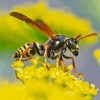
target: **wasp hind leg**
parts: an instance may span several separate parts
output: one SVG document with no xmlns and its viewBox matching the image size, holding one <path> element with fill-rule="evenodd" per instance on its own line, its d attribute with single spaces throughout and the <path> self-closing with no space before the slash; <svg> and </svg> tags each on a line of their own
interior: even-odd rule
<svg viewBox="0 0 100 100">
<path fill-rule="evenodd" d="M 22 61 L 23 56 L 21 55 L 18 59 L 17 57 L 15 61 Z"/>
<path fill-rule="evenodd" d="M 19 61 L 22 61 L 23 55 L 21 55 L 21 58 L 20 56 Z"/>
<path fill-rule="evenodd" d="M 22 54 L 23 55 L 19 56 L 21 57 L 15 60 L 19 61 L 17 60 L 22 61 L 26 61 L 32 59 L 32 57 L 30 57 L 23 59 L 23 56 L 26 56 Z M 26 51 L 26 53 L 27 53 L 27 52 Z"/>
</svg>

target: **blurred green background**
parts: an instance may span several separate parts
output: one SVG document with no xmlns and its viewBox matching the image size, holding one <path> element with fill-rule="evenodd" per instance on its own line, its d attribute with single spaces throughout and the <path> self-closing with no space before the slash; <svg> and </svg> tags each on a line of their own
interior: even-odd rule
<svg viewBox="0 0 100 100">
<path fill-rule="evenodd" d="M 92 38 L 80 41 L 80 53 L 76 61 L 77 68 L 79 72 L 83 72 L 86 80 L 87 80 L 92 83 L 93 83 L 98 87 L 100 87 L 100 81 L 99 77 L 100 73 L 100 65 L 97 64 L 93 56 L 93 53 L 95 49 L 100 48 L 100 38 L 99 34 L 100 28 L 100 8 L 99 3 L 100 5 L 100 0 L 27 0 L 2 0 L 4 1 L 0 1 L 0 78 L 3 79 L 5 78 L 11 81 L 15 80 L 15 75 L 13 70 L 11 67 L 11 65 L 14 60 L 12 57 L 17 48 L 28 42 L 34 41 L 38 41 L 40 43 L 44 43 L 48 38 L 39 31 L 30 27 L 21 21 L 10 16 L 9 17 L 9 13 L 12 11 L 17 11 L 27 15 L 28 16 L 33 19 L 37 19 L 39 18 L 45 21 L 55 32 L 59 34 L 63 34 L 69 37 L 73 37 L 76 36 L 81 33 L 83 35 L 90 34 L 88 33 L 94 32 L 98 32 L 98 38 Z M 99 100 L 100 96 L 100 94 L 93 99 L 95 100 Z M 67 63 L 71 63 L 70 61 L 68 62 L 67 60 Z"/>
</svg>

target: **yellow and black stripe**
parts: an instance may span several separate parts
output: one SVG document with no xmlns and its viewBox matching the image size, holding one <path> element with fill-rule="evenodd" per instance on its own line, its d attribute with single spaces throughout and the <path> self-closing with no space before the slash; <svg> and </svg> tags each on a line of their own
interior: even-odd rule
<svg viewBox="0 0 100 100">
<path fill-rule="evenodd" d="M 38 42 L 34 42 L 32 43 L 28 43 L 23 46 L 22 46 L 18 49 L 17 50 L 14 55 L 14 58 L 18 58 L 17 59 L 21 57 L 24 58 L 26 58 L 31 57 L 37 53 L 38 55 L 43 56 L 44 54 L 44 46 L 39 44 Z M 24 54 L 23 56 L 23 52 L 26 52 L 25 56 Z"/>
<path fill-rule="evenodd" d="M 23 46 L 20 47 L 20 49 L 19 47 L 15 53 L 14 58 L 20 58 L 22 55 L 23 58 L 28 57 L 30 57 L 32 55 L 30 54 L 32 50 L 29 46 L 32 44 L 28 43 Z M 27 49 L 28 48 L 29 48 L 27 52 L 26 51 L 26 55 L 23 55 L 23 51 L 24 53 Z M 34 50 L 33 49 L 33 51 L 34 51 Z"/>
</svg>

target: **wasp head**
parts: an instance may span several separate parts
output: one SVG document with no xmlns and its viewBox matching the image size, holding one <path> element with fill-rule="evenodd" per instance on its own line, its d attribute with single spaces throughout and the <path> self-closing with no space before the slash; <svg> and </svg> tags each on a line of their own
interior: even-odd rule
<svg viewBox="0 0 100 100">
<path fill-rule="evenodd" d="M 85 38 L 92 36 L 96 36 L 98 34 L 96 33 L 93 33 L 89 34 L 85 36 L 81 37 L 83 36 L 79 35 L 75 38 L 69 38 L 67 41 L 67 46 L 70 51 L 76 56 L 78 56 L 79 50 L 79 44 L 78 46 L 79 41 Z"/>
<path fill-rule="evenodd" d="M 79 47 L 78 42 L 77 40 L 73 38 L 69 38 L 67 42 L 67 46 L 70 51 L 76 56 L 78 56 L 79 51 Z"/>
</svg>

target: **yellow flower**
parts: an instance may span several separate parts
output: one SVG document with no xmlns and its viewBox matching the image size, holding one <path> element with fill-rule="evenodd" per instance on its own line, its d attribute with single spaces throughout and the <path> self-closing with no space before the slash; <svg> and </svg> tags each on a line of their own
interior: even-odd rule
<svg viewBox="0 0 100 100">
<path fill-rule="evenodd" d="M 0 99 L 6 100 L 8 98 L 11 100 L 16 100 L 16 98 L 20 100 L 70 100 L 68 99 L 73 100 L 74 97 L 74 100 L 90 100 L 94 97 L 93 96 L 97 95 L 98 91 L 98 87 L 97 89 L 94 84 L 90 84 L 86 81 L 81 80 L 77 78 L 73 75 L 71 71 L 73 70 L 72 65 L 69 65 L 68 70 L 69 68 L 69 71 L 65 73 L 61 68 L 57 68 L 55 65 L 55 67 L 49 64 L 50 70 L 47 70 L 44 64 L 38 67 L 39 66 L 34 63 L 32 63 L 32 61 L 34 62 L 35 58 L 34 60 L 32 60 L 31 60 L 32 65 L 23 67 L 20 65 L 24 62 L 15 62 L 13 63 L 13 67 L 17 73 L 17 77 L 20 79 L 24 82 L 24 84 L 18 83 L 4 83 L 1 90 L 0 89 L 1 94 L 0 95 Z M 40 60 L 36 58 L 38 62 L 38 64 L 42 62 Z M 21 70 L 16 70 L 16 67 L 18 67 L 18 65 Z M 6 91 L 9 91 L 6 96 L 1 96 L 4 95 L 5 95 Z M 11 96 L 10 92 L 12 93 L 13 91 L 13 97 L 12 99 L 12 94 Z M 17 87 L 14 85 L 17 84 Z M 7 86 L 7 87 L 4 86 L 8 85 Z M 15 99 L 14 97 L 15 95 Z M 20 92 L 17 92 L 18 91 Z"/>
<path fill-rule="evenodd" d="M 50 70 L 46 70 L 45 63 L 41 62 L 38 58 L 35 59 L 31 59 L 30 61 L 31 65 L 29 66 L 25 65 L 23 62 L 19 61 L 13 62 L 12 66 L 16 73 L 17 78 L 22 81 L 20 82 L 15 82 L 11 83 L 6 81 L 2 82 L 0 82 L 0 100 L 74 100 L 91 100 L 98 92 L 98 88 L 94 87 L 96 86 L 85 81 L 79 79 L 75 77 L 72 73 L 73 66 L 69 65 L 71 66 L 68 67 L 69 71 L 65 73 L 62 69 L 63 68 L 58 68 L 54 65 L 49 64 Z M 42 3 L 38 3 L 34 5 L 32 4 L 31 4 L 13 8 L 12 12 L 13 11 L 16 11 L 24 14 L 35 20 L 36 19 L 41 19 L 44 21 L 57 33 L 65 34 L 66 36 L 70 36 L 70 37 L 78 35 L 77 33 L 82 33 L 80 34 L 85 35 L 93 32 L 92 26 L 91 26 L 89 21 L 80 18 L 76 16 L 70 12 L 65 12 L 60 10 L 54 9 L 50 9 L 46 4 Z M 2 34 L 0 37 L 0 41 L 4 41 L 8 39 L 10 43 L 12 40 L 15 46 L 20 45 L 19 43 L 21 43 L 24 39 L 24 42 L 29 41 L 34 41 L 38 40 L 39 42 L 43 42 L 47 39 L 46 38 L 42 38 L 43 35 L 38 30 L 29 28 L 29 26 L 24 24 L 24 23 L 19 20 L 8 15 L 4 15 L 6 16 L 0 16 L 0 31 Z M 93 37 L 86 39 L 83 43 L 89 42 L 93 42 L 97 39 Z M 6 33 L 4 28 L 6 24 L 6 32 L 10 34 L 9 36 L 5 35 Z M 39 40 L 41 36 L 42 40 Z M 14 37 L 18 37 L 19 38 L 14 38 Z M 39 38 L 37 37 L 40 36 Z"/>
</svg>

